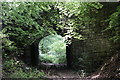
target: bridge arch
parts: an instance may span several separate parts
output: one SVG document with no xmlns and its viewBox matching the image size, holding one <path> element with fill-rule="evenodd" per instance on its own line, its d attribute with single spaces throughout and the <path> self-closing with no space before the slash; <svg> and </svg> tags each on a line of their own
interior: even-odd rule
<svg viewBox="0 0 120 80">
<path fill-rule="evenodd" d="M 32 43 L 28 46 L 26 46 L 24 51 L 25 55 L 25 61 L 26 63 L 31 65 L 36 66 L 38 65 L 40 61 L 39 56 L 39 43 L 44 37 L 43 38 L 39 38 L 37 39 Z M 66 56 L 67 66 L 70 67 L 71 67 L 72 58 L 72 54 L 71 47 L 72 44 L 68 45 L 66 45 Z M 49 35 L 45 36 L 46 37 Z M 29 58 L 28 59 L 28 57 L 29 57 Z"/>
</svg>

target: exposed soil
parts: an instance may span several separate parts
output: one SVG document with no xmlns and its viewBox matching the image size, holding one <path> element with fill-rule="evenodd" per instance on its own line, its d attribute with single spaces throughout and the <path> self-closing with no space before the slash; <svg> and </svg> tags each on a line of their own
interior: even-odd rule
<svg viewBox="0 0 120 80">
<path fill-rule="evenodd" d="M 112 57 L 111 58 L 111 59 L 106 62 L 100 69 L 90 76 L 88 77 L 92 79 L 105 78 L 110 78 L 111 79 L 112 78 L 116 80 L 116 79 L 120 79 L 120 54 L 117 54 Z"/>
</svg>

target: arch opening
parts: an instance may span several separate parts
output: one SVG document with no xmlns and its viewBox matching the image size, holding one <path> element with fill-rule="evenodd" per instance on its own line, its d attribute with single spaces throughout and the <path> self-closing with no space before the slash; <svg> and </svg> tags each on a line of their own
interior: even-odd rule
<svg viewBox="0 0 120 80">
<path fill-rule="evenodd" d="M 51 35 L 44 37 L 41 41 L 40 39 L 39 46 L 39 60 L 41 64 L 58 65 L 58 64 L 63 65 L 61 64 L 66 65 L 67 65 L 66 54 L 66 43 L 64 42 L 64 38 L 62 36 L 58 35 Z"/>
</svg>

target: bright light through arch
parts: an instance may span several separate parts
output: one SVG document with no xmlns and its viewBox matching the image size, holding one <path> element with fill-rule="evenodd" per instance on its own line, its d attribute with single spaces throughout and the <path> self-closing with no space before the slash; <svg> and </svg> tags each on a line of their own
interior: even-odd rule
<svg viewBox="0 0 120 80">
<path fill-rule="evenodd" d="M 59 35 L 50 35 L 48 36 L 43 38 L 39 43 L 39 58 L 41 62 L 48 63 L 52 63 L 59 64 L 66 63 L 66 43 L 64 41 L 63 37 Z"/>
</svg>

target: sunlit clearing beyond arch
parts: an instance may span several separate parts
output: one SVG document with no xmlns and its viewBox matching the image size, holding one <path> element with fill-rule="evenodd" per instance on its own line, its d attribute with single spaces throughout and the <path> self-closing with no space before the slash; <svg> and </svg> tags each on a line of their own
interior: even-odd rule
<svg viewBox="0 0 120 80">
<path fill-rule="evenodd" d="M 39 57 L 40 61 L 50 63 L 65 63 L 66 61 L 66 43 L 64 41 L 63 37 L 59 35 L 50 35 L 48 36 L 43 38 L 39 43 Z"/>
</svg>

